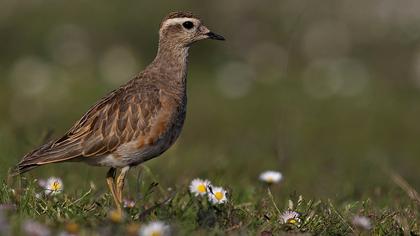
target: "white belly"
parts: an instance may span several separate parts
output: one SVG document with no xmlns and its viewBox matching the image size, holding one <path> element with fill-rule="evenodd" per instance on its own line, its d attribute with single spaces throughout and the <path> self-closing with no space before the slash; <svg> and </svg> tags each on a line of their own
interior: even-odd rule
<svg viewBox="0 0 420 236">
<path fill-rule="evenodd" d="M 112 154 L 111 154 L 103 156 L 90 158 L 89 159 L 87 163 L 90 165 L 100 166 L 104 166 L 117 168 L 121 168 L 127 166 L 129 166 L 130 163 L 127 160 L 129 159 L 125 158 L 117 158 Z"/>
</svg>

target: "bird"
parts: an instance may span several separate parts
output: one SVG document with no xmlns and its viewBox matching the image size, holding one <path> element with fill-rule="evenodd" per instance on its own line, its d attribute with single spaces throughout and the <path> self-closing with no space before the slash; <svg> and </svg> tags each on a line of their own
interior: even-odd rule
<svg viewBox="0 0 420 236">
<path fill-rule="evenodd" d="M 96 103 L 62 136 L 46 143 L 26 154 L 13 170 L 13 175 L 20 175 L 39 166 L 53 163 L 66 162 L 83 162 L 93 166 L 103 166 L 109 168 L 106 177 L 106 182 L 114 200 L 118 212 L 122 215 L 122 207 L 123 191 L 126 175 L 130 168 L 136 166 L 160 155 L 173 145 L 179 136 L 183 126 L 186 115 L 187 101 L 186 87 L 189 48 L 192 44 L 206 39 L 225 40 L 224 37 L 211 31 L 203 24 L 201 19 L 190 12 L 184 11 L 171 12 L 160 22 L 158 49 L 154 60 L 143 70 L 126 83 L 106 95 Z"/>
</svg>

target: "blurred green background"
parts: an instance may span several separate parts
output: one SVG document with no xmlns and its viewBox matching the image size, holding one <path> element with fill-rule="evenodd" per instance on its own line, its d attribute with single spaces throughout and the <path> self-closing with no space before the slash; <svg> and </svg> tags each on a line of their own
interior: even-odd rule
<svg viewBox="0 0 420 236">
<path fill-rule="evenodd" d="M 322 1 L 270 0 L 258 2 L 249 0 L 217 1 L 104 1 L 0 0 L 0 176 L 4 178 L 8 169 L 18 162 L 24 154 L 43 142 L 48 132 L 57 137 L 64 133 L 91 105 L 105 94 L 131 78 L 152 60 L 157 48 L 159 22 L 167 13 L 177 10 L 189 10 L 200 16 L 209 28 L 227 38 L 225 42 L 206 41 L 193 46 L 190 52 L 188 87 L 189 104 L 186 124 L 177 144 L 162 156 L 147 163 L 163 186 L 184 186 L 194 177 L 205 177 L 230 187 L 234 192 L 251 191 L 258 181 L 258 174 L 266 169 L 280 170 L 284 175 L 284 180 L 277 192 L 286 196 L 295 192 L 311 197 L 329 197 L 345 201 L 350 199 L 377 198 L 399 191 L 385 170 L 390 169 L 400 174 L 416 189 L 420 189 L 419 167 L 420 163 L 420 105 L 420 1 L 401 1 L 384 0 Z M 29 175 L 39 179 L 53 175 L 63 177 L 66 189 L 88 188 L 90 179 L 104 188 L 105 168 L 91 168 L 83 164 L 66 163 L 38 168 Z M 135 179 L 136 171 L 131 171 L 131 178 Z"/>
</svg>

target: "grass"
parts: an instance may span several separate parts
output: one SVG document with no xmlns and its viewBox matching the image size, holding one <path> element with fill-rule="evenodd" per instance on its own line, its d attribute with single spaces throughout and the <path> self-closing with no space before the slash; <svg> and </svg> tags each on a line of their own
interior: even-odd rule
<svg viewBox="0 0 420 236">
<path fill-rule="evenodd" d="M 139 1 L 119 1 L 111 4 L 62 1 L 47 5 L 22 3 L 5 5 L 5 14 L 0 16 L 1 45 L 0 71 L 0 235 L 5 234 L 4 227 L 9 225 L 12 235 L 23 235 L 22 226 L 30 219 L 45 225 L 56 234 L 63 231 L 77 232 L 81 235 L 125 235 L 154 220 L 165 221 L 179 235 L 257 235 L 274 235 L 296 233 L 323 235 L 371 234 L 378 235 L 419 235 L 419 199 L 420 181 L 418 168 L 420 164 L 419 126 L 418 46 L 417 23 L 399 15 L 412 6 L 394 5 L 399 9 L 383 19 L 377 20 L 378 9 L 363 1 L 351 5 L 352 9 L 364 8 L 366 24 L 360 24 L 360 13 L 352 16 L 342 4 L 331 1 L 313 6 L 295 1 L 275 1 L 271 4 L 222 4 L 187 1 L 168 3 L 143 3 Z M 200 14 L 211 27 L 227 37 L 226 44 L 203 43 L 191 50 L 188 84 L 188 115 L 181 137 L 174 146 L 160 157 L 130 171 L 125 194 L 136 201 L 136 206 L 127 210 L 124 220 L 108 218 L 114 204 L 105 186 L 105 169 L 91 167 L 77 163 L 67 163 L 40 167 L 18 179 L 9 179 L 6 172 L 17 163 L 24 154 L 42 143 L 49 132 L 54 138 L 63 133 L 97 100 L 117 85 L 103 78 L 103 59 L 112 49 L 121 47 L 133 53 L 140 69 L 153 58 L 156 48 L 156 28 L 161 16 L 169 11 L 184 7 Z M 188 191 L 189 182 L 197 177 L 210 179 L 216 185 L 226 187 L 230 194 L 228 204 L 220 206 L 211 206 L 206 199 L 193 198 Z M 64 179 L 64 193 L 54 196 L 35 197 L 42 191 L 36 180 L 56 176 Z M 271 169 L 281 171 L 285 177 L 281 183 L 268 188 L 257 179 L 260 172 Z M 301 213 L 302 222 L 299 226 L 279 223 L 280 214 L 289 209 Z M 372 223 L 372 229 L 364 230 L 352 223 L 354 216 L 367 216 Z M 250 88 L 242 97 L 228 98 L 225 93 L 245 87 Z M 64 50 L 78 45 L 86 49 L 86 54 Z M 227 73 L 225 69 L 238 64 L 244 67 Z M 116 69 L 127 61 L 117 59 Z M 251 28 L 244 27 L 244 18 Z M 67 37 L 74 32 L 76 37 Z M 315 41 L 308 40 L 315 35 Z"/>
<path fill-rule="evenodd" d="M 418 172 L 420 149 L 418 145 L 418 118 L 420 114 L 417 102 L 420 98 L 418 91 L 408 86 L 396 85 L 389 81 L 371 80 L 365 92 L 352 97 L 336 95 L 316 100 L 305 92 L 300 79 L 284 79 L 266 84 L 256 83 L 250 93 L 239 99 L 227 99 L 220 95 L 212 80 L 193 70 L 190 77 L 202 80 L 190 83 L 188 117 L 180 140 L 162 156 L 146 163 L 147 168 L 138 167 L 130 171 L 125 195 L 137 200 L 136 207 L 127 210 L 125 220 L 115 224 L 107 215 L 114 205 L 105 185 L 105 169 L 91 167 L 78 163 L 66 163 L 40 167 L 25 175 L 22 180 L 14 179 L 1 183 L 0 200 L 14 235 L 22 235 L 22 224 L 29 219 L 45 224 L 55 232 L 60 232 L 76 223 L 80 229 L 80 235 L 122 235 L 150 221 L 160 220 L 169 224 L 177 235 L 269 234 L 304 233 L 322 235 L 368 234 L 384 235 L 407 234 L 420 235 L 418 195 L 414 189 L 420 189 Z M 19 124 L 3 115 L 0 127 L 0 176 L 7 180 L 7 169 L 16 164 L 22 155 L 42 142 L 46 127 L 56 128 L 53 136 L 58 136 L 108 89 L 96 86 L 100 82 L 88 81 L 92 86 L 69 87 L 81 95 L 64 101 L 66 105 L 48 104 L 44 108 L 55 112 L 44 113 L 38 120 Z M 216 185 L 226 187 L 230 192 L 229 204 L 217 207 L 209 205 L 205 199 L 199 200 L 189 194 L 188 185 L 195 177 L 208 178 Z M 36 198 L 35 194 L 43 191 L 34 180 L 56 176 L 63 179 L 65 187 L 64 193 L 53 197 Z M 281 171 L 285 178 L 279 185 L 271 186 L 271 197 L 266 187 L 258 181 L 258 174 L 269 169 Z M 289 209 L 301 212 L 302 222 L 299 226 L 279 224 L 279 214 Z M 372 223 L 371 230 L 363 230 L 351 224 L 353 217 L 359 215 L 368 216 Z"/>
<path fill-rule="evenodd" d="M 112 197 L 103 189 L 98 188 L 92 183 L 89 189 L 80 189 L 73 191 L 68 191 L 52 196 L 43 195 L 35 197 L 44 190 L 38 186 L 36 179 L 24 178 L 15 184 L 13 189 L 10 184 L 2 183 L 0 193 L 1 211 L 7 214 L 12 235 L 23 235 L 21 224 L 28 219 L 33 219 L 47 226 L 55 233 L 68 231 L 76 232 L 80 235 L 123 235 L 132 234 L 146 222 L 160 220 L 170 224 L 173 232 L 178 235 L 221 235 L 228 234 L 232 235 L 247 234 L 275 235 L 290 233 L 306 233 L 320 235 L 372 234 L 379 235 L 420 235 L 419 218 L 418 212 L 419 204 L 402 191 L 396 191 L 377 198 L 388 199 L 383 203 L 372 199 L 366 199 L 359 201 L 345 201 L 341 202 L 331 199 L 314 199 L 306 198 L 298 193 L 294 193 L 286 198 L 279 198 L 276 193 L 283 191 L 281 184 L 269 186 L 261 183 L 254 186 L 227 186 L 229 194 L 229 201 L 222 205 L 211 205 L 205 197 L 196 197 L 190 194 L 187 186 L 172 187 L 168 188 L 160 185 L 148 168 L 144 166 L 140 175 L 142 180 L 130 178 L 131 184 L 126 194 L 135 199 L 136 205 L 132 208 L 126 208 L 124 219 L 116 219 L 108 216 L 113 206 Z M 287 210 L 291 210 L 301 213 L 301 224 L 282 224 L 280 220 L 281 213 Z M 352 219 L 356 216 L 366 216 L 372 221 L 372 229 L 364 229 L 352 224 Z"/>
</svg>

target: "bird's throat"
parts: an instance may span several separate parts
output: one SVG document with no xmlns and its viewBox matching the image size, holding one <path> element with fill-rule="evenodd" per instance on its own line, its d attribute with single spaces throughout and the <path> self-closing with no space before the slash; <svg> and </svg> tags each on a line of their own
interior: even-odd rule
<svg viewBox="0 0 420 236">
<path fill-rule="evenodd" d="M 180 47 L 172 46 L 160 45 L 156 58 L 153 62 L 154 66 L 158 68 L 161 72 L 170 77 L 173 82 L 185 84 L 186 82 L 188 62 L 188 53 L 189 47 Z"/>
</svg>

